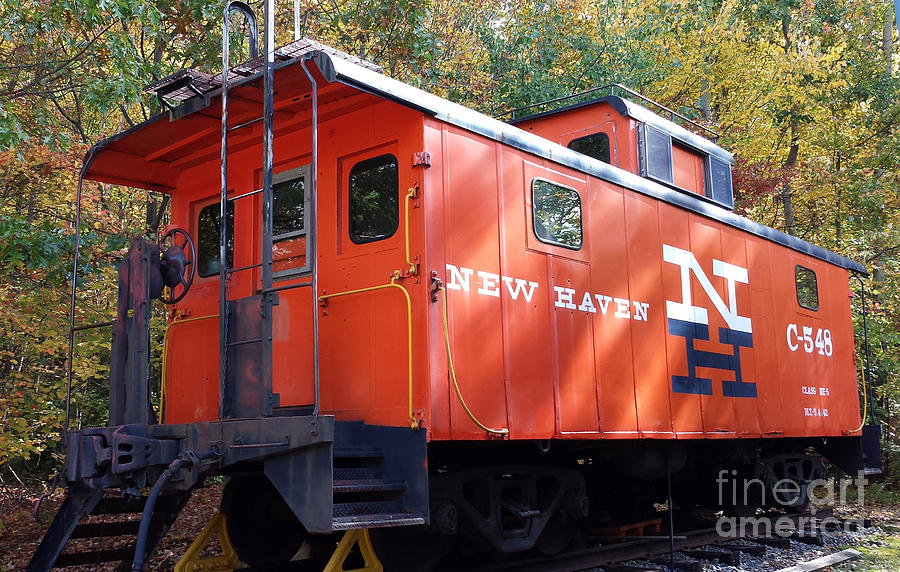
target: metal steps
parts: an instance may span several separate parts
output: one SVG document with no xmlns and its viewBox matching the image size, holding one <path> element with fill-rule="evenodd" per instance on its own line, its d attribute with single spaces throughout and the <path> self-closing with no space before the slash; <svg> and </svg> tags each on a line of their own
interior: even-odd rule
<svg viewBox="0 0 900 572">
<path fill-rule="evenodd" d="M 344 530 L 415 525 L 423 524 L 427 521 L 423 514 L 412 512 L 405 507 L 407 485 L 405 480 L 393 478 L 386 474 L 391 468 L 386 466 L 384 454 L 380 449 L 364 449 L 353 447 L 344 448 L 336 447 L 333 452 L 333 513 L 332 526 L 333 530 Z"/>
<path fill-rule="evenodd" d="M 134 555 L 136 538 L 140 525 L 140 518 L 146 502 L 146 497 L 102 497 L 102 491 L 74 492 L 70 490 L 64 503 L 48 530 L 27 569 L 28 572 L 46 572 L 51 569 L 119 562 L 118 570 L 130 570 Z M 150 554 L 168 530 L 187 501 L 189 494 L 160 495 L 151 518 L 147 546 Z M 118 517 L 118 519 L 98 522 L 90 516 Z"/>
<path fill-rule="evenodd" d="M 393 513 L 389 514 L 378 514 L 364 515 L 349 517 L 339 517 L 334 519 L 333 524 L 334 531 L 343 530 L 392 527 L 397 526 L 423 525 L 427 522 L 423 516 L 411 513 Z"/>
</svg>

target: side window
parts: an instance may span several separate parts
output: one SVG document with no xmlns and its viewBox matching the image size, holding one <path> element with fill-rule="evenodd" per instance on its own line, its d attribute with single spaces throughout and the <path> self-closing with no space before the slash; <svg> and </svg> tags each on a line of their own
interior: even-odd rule
<svg viewBox="0 0 900 572">
<path fill-rule="evenodd" d="M 206 277 L 217 275 L 220 269 L 220 206 L 218 202 L 203 207 L 198 215 L 197 232 L 197 271 L 200 277 Z M 233 267 L 234 235 L 234 203 L 228 200 L 226 209 L 227 231 L 227 267 Z"/>
<path fill-rule="evenodd" d="M 349 175 L 349 236 L 354 243 L 361 244 L 389 238 L 396 232 L 399 224 L 399 187 L 398 162 L 395 156 L 390 153 L 359 161 L 351 169 Z"/>
<path fill-rule="evenodd" d="M 709 169 L 710 173 L 709 177 L 712 197 L 716 201 L 729 207 L 733 207 L 733 196 L 731 166 L 718 158 L 709 156 Z"/>
<path fill-rule="evenodd" d="M 608 134 L 601 132 L 592 134 L 569 141 L 568 148 L 575 151 L 610 164 L 610 140 Z"/>
<path fill-rule="evenodd" d="M 541 179 L 535 178 L 532 183 L 532 202 L 534 231 L 537 238 L 543 242 L 557 245 L 576 250 L 582 246 L 582 213 L 580 196 L 576 190 Z"/>
<path fill-rule="evenodd" d="M 309 165 L 276 174 L 273 179 L 273 216 L 272 220 L 273 234 L 273 269 L 275 278 L 305 270 L 307 263 L 307 249 L 305 215 L 307 195 L 305 191 L 309 173 Z"/>
<path fill-rule="evenodd" d="M 670 136 L 655 128 L 644 125 L 644 135 L 645 175 L 667 183 L 673 183 L 673 172 L 672 141 Z"/>
<path fill-rule="evenodd" d="M 819 310 L 819 303 L 817 287 L 817 277 L 813 270 L 797 265 L 795 268 L 795 274 L 797 293 L 797 299 L 800 306 L 807 309 L 815 311 Z"/>
</svg>

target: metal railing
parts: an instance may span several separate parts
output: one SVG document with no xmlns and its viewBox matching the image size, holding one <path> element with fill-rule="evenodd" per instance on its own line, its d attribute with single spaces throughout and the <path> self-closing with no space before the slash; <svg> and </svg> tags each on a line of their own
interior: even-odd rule
<svg viewBox="0 0 900 572">
<path fill-rule="evenodd" d="M 713 142 L 717 141 L 719 134 L 711 129 L 664 105 L 621 84 L 609 84 L 580 92 L 513 109 L 495 116 L 496 120 L 509 116 L 511 120 L 517 119 L 517 113 L 527 110 L 536 109 L 558 103 L 574 100 L 592 94 L 608 90 L 610 95 L 615 95 L 617 90 L 625 93 L 632 97 L 639 99 L 642 103 L 651 105 L 668 115 L 671 121 L 676 122 L 677 119 L 708 135 Z"/>
</svg>

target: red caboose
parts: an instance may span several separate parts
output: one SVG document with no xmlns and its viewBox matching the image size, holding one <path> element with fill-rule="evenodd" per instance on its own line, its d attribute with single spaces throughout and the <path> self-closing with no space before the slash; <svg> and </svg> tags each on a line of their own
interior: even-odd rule
<svg viewBox="0 0 900 572">
<path fill-rule="evenodd" d="M 95 509 L 105 489 L 132 490 L 153 482 L 172 508 L 144 509 L 145 518 L 169 523 L 203 474 L 231 475 L 223 503 L 233 543 L 244 561 L 267 565 L 289 559 L 309 535 L 356 528 L 416 526 L 405 533 L 383 530 L 375 539 L 388 567 L 427 566 L 458 538 L 476 539 L 489 552 L 563 549 L 584 520 L 637 519 L 655 498 L 654 484 L 673 472 L 681 494 L 701 502 L 718 469 L 735 469 L 748 476 L 808 482 L 820 474 L 822 463 L 805 451 L 814 444 L 850 471 L 863 467 L 848 273 L 866 271 L 855 262 L 736 215 L 732 210 L 731 155 L 718 145 L 623 98 L 611 96 L 505 124 L 382 75 L 372 65 L 304 39 L 275 52 L 271 87 L 263 57 L 231 69 L 224 89 L 221 79 L 188 70 L 151 88 L 171 111 L 95 146 L 85 160 L 84 178 L 171 194 L 175 245 L 167 248 L 137 240 L 120 272 L 120 303 L 111 374 L 110 426 L 68 433 L 69 512 L 61 512 L 32 564 L 37 571 L 53 564 L 79 518 Z M 166 283 L 172 308 L 163 351 L 165 400 L 154 413 L 147 385 L 148 311 Z M 136 567 L 150 553 L 169 525 L 162 525 L 137 540 Z M 800 492 L 787 504 L 805 506 Z M 410 534 L 423 551 L 409 549 Z"/>
</svg>

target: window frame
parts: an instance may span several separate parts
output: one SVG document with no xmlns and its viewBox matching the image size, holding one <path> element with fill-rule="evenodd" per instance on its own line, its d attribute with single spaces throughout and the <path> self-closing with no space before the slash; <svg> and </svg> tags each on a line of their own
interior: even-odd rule
<svg viewBox="0 0 900 572">
<path fill-rule="evenodd" d="M 192 216 L 192 223 L 195 229 L 196 249 L 197 253 L 196 267 L 197 279 L 204 280 L 219 276 L 222 262 L 219 260 L 219 269 L 210 274 L 204 275 L 201 272 L 200 255 L 201 257 L 200 245 L 201 241 L 200 230 L 200 215 L 207 209 L 211 207 L 216 207 L 214 213 L 217 218 L 220 214 L 220 199 L 201 201 L 194 203 L 193 208 L 196 214 Z M 231 251 L 231 264 L 233 268 L 236 254 L 234 238 L 235 236 L 235 226 L 234 222 L 237 217 L 236 208 L 236 204 L 233 198 L 227 200 L 227 204 L 231 205 L 231 217 L 232 223 L 227 230 L 230 231 L 232 244 Z M 221 228 L 221 220 L 219 220 L 219 232 L 215 237 L 215 243 L 218 248 L 219 243 Z M 228 253 L 226 250 L 226 272 L 229 268 L 227 259 Z M 226 205 L 226 217 L 228 207 Z"/>
<path fill-rule="evenodd" d="M 307 220 L 307 216 L 310 211 L 311 200 L 309 187 L 311 171 L 311 163 L 307 163 L 300 166 L 273 174 L 272 182 L 273 188 L 273 210 L 274 208 L 274 186 L 283 183 L 292 181 L 304 177 L 304 195 L 303 199 L 304 209 L 301 229 L 271 236 L 273 246 L 278 242 L 307 235 L 309 227 Z M 281 279 L 311 272 L 310 257 L 310 247 L 308 237 L 305 247 L 305 255 L 306 263 L 302 266 L 277 271 L 272 274 L 273 279 Z"/>
<path fill-rule="evenodd" d="M 347 206 L 347 214 L 346 218 L 347 230 L 347 237 L 351 244 L 358 246 L 375 243 L 392 238 L 396 235 L 400 227 L 401 220 L 400 203 L 400 162 L 396 152 L 392 149 L 381 153 L 368 155 L 353 161 L 350 167 L 346 172 Z M 396 167 L 396 183 L 394 191 L 396 200 L 396 224 L 390 234 L 381 235 L 370 239 L 361 239 L 354 237 L 353 224 L 354 209 L 353 206 L 353 189 L 351 185 L 351 178 L 353 174 L 353 170 L 359 165 L 366 162 L 376 160 L 385 157 L 391 157 Z"/>
<path fill-rule="evenodd" d="M 673 138 L 670 134 L 650 125 L 643 123 L 639 123 L 640 127 L 639 132 L 639 155 L 640 175 L 664 184 L 668 186 L 675 187 L 674 180 Z M 650 148 L 649 144 L 650 136 L 650 131 L 665 138 L 668 142 L 667 146 L 668 150 L 667 159 L 669 180 L 650 172 Z"/>
<path fill-rule="evenodd" d="M 704 175 L 706 183 L 705 187 L 705 196 L 718 204 L 726 206 L 732 210 L 734 206 L 734 201 L 732 165 L 725 161 L 712 155 L 706 155 L 704 159 Z M 715 178 L 713 175 L 713 170 L 716 165 L 724 167 L 726 173 L 727 187 L 717 187 L 715 184 Z M 720 193 L 727 193 L 726 197 L 720 197 Z"/>
<path fill-rule="evenodd" d="M 820 299 L 818 289 L 818 280 L 816 271 L 813 269 L 799 264 L 795 264 L 795 270 L 794 274 L 795 282 L 795 292 L 798 305 L 802 308 L 812 311 L 818 312 L 820 308 Z M 815 295 L 815 306 L 806 305 L 801 298 L 800 291 L 801 284 L 799 275 L 802 270 L 812 275 Z"/>
<path fill-rule="evenodd" d="M 531 202 L 531 211 L 532 233 L 539 242 L 568 249 L 574 251 L 580 251 L 584 245 L 584 214 L 583 203 L 581 195 L 577 189 L 543 177 L 533 176 L 530 186 Z M 578 198 L 579 224 L 579 242 L 577 246 L 568 245 L 564 243 L 543 238 L 537 231 L 536 224 L 538 220 L 536 211 L 535 188 L 535 184 L 540 181 L 572 192 Z"/>
<path fill-rule="evenodd" d="M 566 145 L 567 148 L 587 156 L 601 161 L 608 164 L 612 164 L 612 140 L 608 133 L 601 130 L 572 138 Z M 583 153 L 572 148 L 571 145 L 576 142 L 598 136 L 601 135 L 606 139 L 606 159 L 604 159 Z"/>
</svg>

